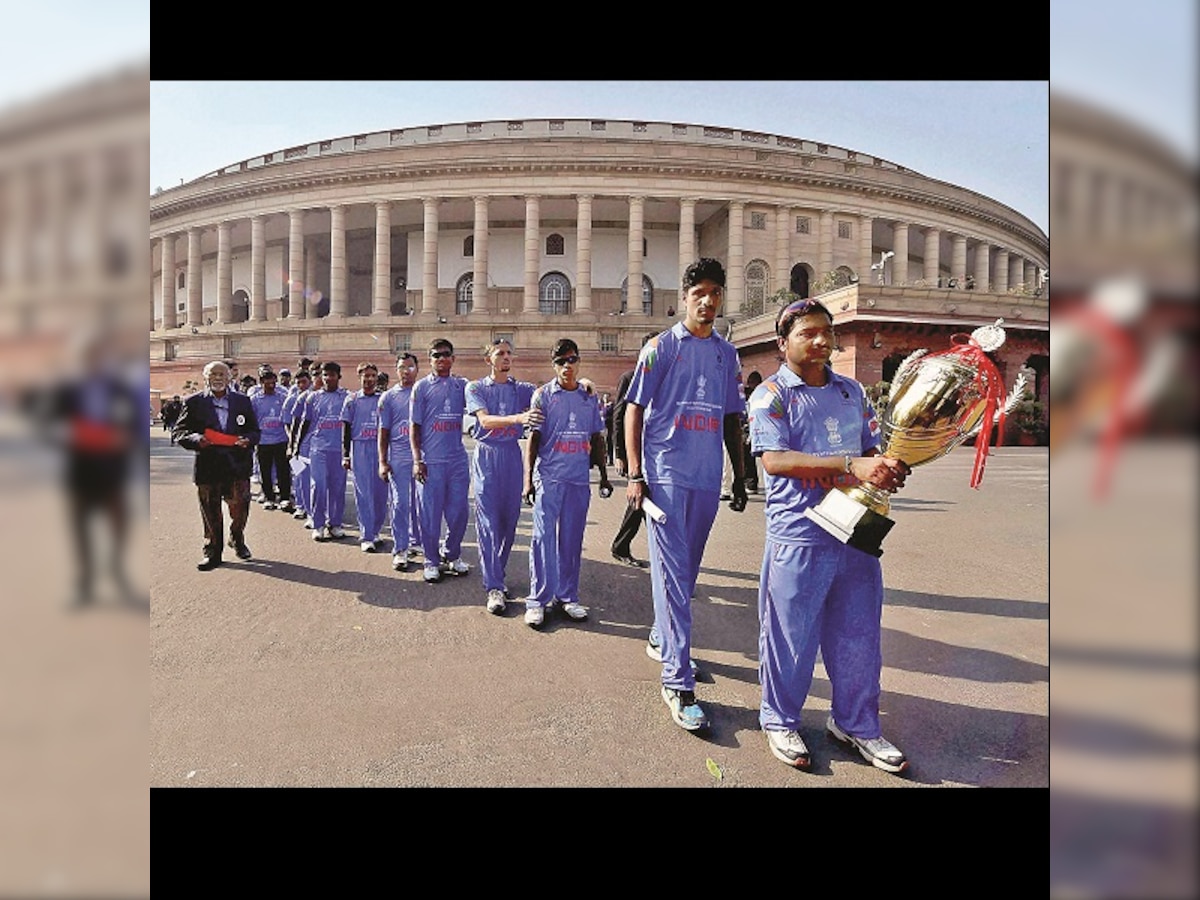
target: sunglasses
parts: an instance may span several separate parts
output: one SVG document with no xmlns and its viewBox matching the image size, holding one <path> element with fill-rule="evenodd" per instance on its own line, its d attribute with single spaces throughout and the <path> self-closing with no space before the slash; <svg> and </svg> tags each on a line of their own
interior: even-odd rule
<svg viewBox="0 0 1200 900">
<path fill-rule="evenodd" d="M 441 351 L 434 351 L 430 352 L 430 359 L 440 359 L 452 357 L 454 352 L 447 350 L 443 350 Z"/>
<path fill-rule="evenodd" d="M 559 366 L 569 364 L 578 364 L 580 357 L 577 355 L 570 355 L 570 356 L 555 358 L 553 361 L 555 365 Z"/>
</svg>

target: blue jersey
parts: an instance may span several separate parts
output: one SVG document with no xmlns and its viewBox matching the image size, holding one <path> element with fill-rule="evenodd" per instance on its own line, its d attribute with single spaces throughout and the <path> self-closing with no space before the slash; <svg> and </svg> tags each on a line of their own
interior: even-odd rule
<svg viewBox="0 0 1200 900">
<path fill-rule="evenodd" d="M 351 441 L 365 441 L 376 443 L 378 434 L 378 416 L 379 394 L 366 395 L 361 389 L 347 394 L 342 408 L 341 417 L 342 422 L 351 424 Z"/>
<path fill-rule="evenodd" d="M 767 378 L 752 394 L 749 405 L 751 444 L 753 453 L 793 450 L 816 456 L 858 457 L 880 444 L 880 428 L 875 413 L 860 384 L 855 380 L 836 374 L 826 366 L 827 384 L 821 387 L 809 386 L 784 364 L 777 373 Z M 804 511 L 819 502 L 832 486 L 857 484 L 853 476 L 843 475 L 815 479 L 774 476 L 768 473 L 766 479 L 767 538 L 776 542 L 799 545 L 814 544 L 832 538 L 814 522 L 804 516 Z"/>
<path fill-rule="evenodd" d="M 325 390 L 310 392 L 305 401 L 301 419 L 308 422 L 312 436 L 310 447 L 313 452 L 335 450 L 340 453 L 342 438 L 341 411 L 348 393 L 343 387 L 332 392 Z"/>
<path fill-rule="evenodd" d="M 543 422 L 534 428 L 540 435 L 535 472 L 542 480 L 571 484 L 589 484 L 590 465 L 591 435 L 603 431 L 604 425 L 600 409 L 594 398 L 581 386 L 572 391 L 564 390 L 556 380 L 543 385 L 534 392 L 531 405 L 542 412 Z"/>
<path fill-rule="evenodd" d="M 396 385 L 381 395 L 378 401 L 378 423 L 380 428 L 388 429 L 389 435 L 389 455 L 400 463 L 407 462 L 411 468 L 412 456 L 410 440 L 410 405 L 412 388 Z"/>
<path fill-rule="evenodd" d="M 649 482 L 669 484 L 690 489 L 720 491 L 723 471 L 725 415 L 745 413 L 745 399 L 740 376 L 740 362 L 735 347 L 715 332 L 707 338 L 695 338 L 681 322 L 644 344 L 625 399 L 643 407 L 643 473 Z"/>
<path fill-rule="evenodd" d="M 465 413 L 465 397 L 466 379 L 452 375 L 441 379 L 432 373 L 414 383 L 410 404 L 410 423 L 420 427 L 421 449 L 424 460 L 428 463 L 442 463 L 467 459 L 462 437 L 463 417 Z"/>
<path fill-rule="evenodd" d="M 466 413 L 471 416 L 480 411 L 496 416 L 509 416 L 526 411 L 530 406 L 535 385 L 510 379 L 498 384 L 490 375 L 481 379 L 470 382 L 466 389 Z M 516 442 L 522 436 L 523 426 L 519 424 L 490 429 L 483 428 L 477 418 L 470 431 L 477 443 L 491 445 Z"/>
<path fill-rule="evenodd" d="M 287 398 L 277 390 L 271 394 L 261 391 L 251 397 L 251 402 L 258 420 L 261 432 L 260 445 L 272 445 L 286 442 L 287 438 L 284 426 L 283 413 L 283 408 Z"/>
</svg>

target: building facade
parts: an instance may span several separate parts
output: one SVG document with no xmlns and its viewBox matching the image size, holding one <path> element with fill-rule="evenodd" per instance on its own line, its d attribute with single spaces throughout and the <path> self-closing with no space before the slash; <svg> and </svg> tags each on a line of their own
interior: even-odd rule
<svg viewBox="0 0 1200 900">
<path fill-rule="evenodd" d="M 1048 313 L 1041 290 L 1050 255 L 1047 236 L 1027 218 L 995 200 L 865 153 L 803 139 L 694 124 L 586 119 L 522 119 L 427 126 L 333 138 L 240 161 L 174 188 L 153 191 L 150 202 L 151 288 L 149 323 L 152 386 L 174 392 L 210 358 L 233 357 L 249 372 L 259 360 L 291 365 L 300 356 L 388 365 L 403 349 L 423 350 L 434 337 L 449 336 L 458 351 L 458 371 L 470 377 L 486 372 L 480 349 L 498 336 L 513 339 L 522 378 L 550 377 L 549 350 L 558 337 L 572 337 L 582 349 L 585 374 L 609 391 L 636 356 L 644 335 L 670 326 L 680 306 L 681 269 L 700 255 L 719 258 L 729 271 L 723 328 L 750 361 L 775 369 L 777 356 L 755 320 L 769 320 L 782 290 L 805 296 L 836 290 L 842 351 L 834 356 L 837 368 L 870 383 L 884 376 L 888 358 L 914 342 L 929 341 L 1003 317 L 1016 323 L 1022 363 L 1047 353 Z"/>
</svg>

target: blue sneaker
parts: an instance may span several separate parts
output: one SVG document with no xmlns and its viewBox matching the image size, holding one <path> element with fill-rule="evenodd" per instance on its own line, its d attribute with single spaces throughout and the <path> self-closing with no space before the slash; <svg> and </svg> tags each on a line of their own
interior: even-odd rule
<svg viewBox="0 0 1200 900">
<path fill-rule="evenodd" d="M 706 715 L 695 699 L 693 691 L 676 689 L 663 685 L 661 689 L 661 693 L 664 701 L 669 707 L 673 721 L 682 728 L 689 731 L 697 731 L 707 729 L 709 725 L 709 721 Z"/>
</svg>

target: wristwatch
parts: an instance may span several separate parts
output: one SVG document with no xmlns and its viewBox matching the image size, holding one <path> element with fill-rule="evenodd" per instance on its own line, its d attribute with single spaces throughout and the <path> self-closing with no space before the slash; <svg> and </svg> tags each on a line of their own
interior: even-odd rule
<svg viewBox="0 0 1200 900">
<path fill-rule="evenodd" d="M 851 470 L 852 456 L 846 453 L 845 458 L 845 466 L 844 473 L 849 474 Z"/>
</svg>

